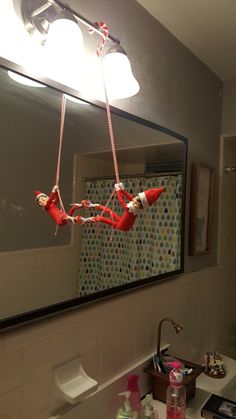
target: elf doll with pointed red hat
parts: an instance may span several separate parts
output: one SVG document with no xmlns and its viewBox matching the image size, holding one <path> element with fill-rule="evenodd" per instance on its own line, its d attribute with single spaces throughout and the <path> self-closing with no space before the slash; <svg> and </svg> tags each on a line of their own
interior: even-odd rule
<svg viewBox="0 0 236 419">
<path fill-rule="evenodd" d="M 99 222 L 104 223 L 118 230 L 127 231 L 131 229 L 136 219 L 138 214 L 145 208 L 152 206 L 153 203 L 156 202 L 159 197 L 164 190 L 163 187 L 151 189 L 140 193 L 134 197 L 124 189 L 124 187 L 122 183 L 115 184 L 115 189 L 117 197 L 121 205 L 125 210 L 122 216 L 120 216 L 108 207 L 98 204 L 94 204 L 89 201 L 84 200 L 79 204 L 74 204 L 73 209 L 74 211 L 76 208 L 76 205 L 80 209 L 82 204 L 83 208 L 95 208 L 102 211 L 102 214 L 107 214 L 110 218 L 105 217 L 102 215 L 97 215 L 85 220 L 89 220 L 89 222 Z M 124 198 L 128 199 L 128 203 L 125 202 Z"/>
<path fill-rule="evenodd" d="M 74 211 L 79 207 L 79 204 L 75 207 L 73 207 L 69 210 L 68 214 L 58 207 L 57 204 L 59 200 L 58 189 L 55 185 L 49 197 L 40 191 L 34 191 L 34 196 L 35 194 L 37 204 L 52 217 L 58 226 L 62 226 L 66 224 L 73 224 L 77 223 L 82 224 L 87 221 L 85 218 L 77 216 L 76 217 L 72 216 Z"/>
</svg>

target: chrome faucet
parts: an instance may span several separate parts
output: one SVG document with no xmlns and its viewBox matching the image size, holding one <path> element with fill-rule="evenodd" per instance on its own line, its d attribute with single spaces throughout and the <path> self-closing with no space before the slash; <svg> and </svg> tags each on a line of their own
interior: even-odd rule
<svg viewBox="0 0 236 419">
<path fill-rule="evenodd" d="M 172 319 L 168 317 L 165 318 L 163 318 L 159 323 L 158 329 L 157 344 L 157 355 L 161 354 L 160 353 L 161 336 L 161 332 L 162 324 L 165 320 L 166 321 L 170 322 L 173 326 L 177 334 L 183 330 L 183 327 L 178 324 Z"/>
</svg>

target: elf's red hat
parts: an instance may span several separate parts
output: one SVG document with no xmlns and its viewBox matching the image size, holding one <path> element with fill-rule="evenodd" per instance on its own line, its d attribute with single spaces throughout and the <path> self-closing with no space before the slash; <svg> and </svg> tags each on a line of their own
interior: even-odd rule
<svg viewBox="0 0 236 419">
<path fill-rule="evenodd" d="M 46 194 L 39 191 L 34 191 L 34 194 L 36 198 L 36 201 L 38 201 L 38 199 L 42 196 L 46 196 L 44 197 L 48 196 Z"/>
<path fill-rule="evenodd" d="M 152 205 L 159 197 L 161 193 L 165 190 L 162 186 L 161 188 L 156 188 L 145 191 L 138 194 L 139 197 L 143 206 L 143 208 L 147 208 L 147 207 Z"/>
</svg>

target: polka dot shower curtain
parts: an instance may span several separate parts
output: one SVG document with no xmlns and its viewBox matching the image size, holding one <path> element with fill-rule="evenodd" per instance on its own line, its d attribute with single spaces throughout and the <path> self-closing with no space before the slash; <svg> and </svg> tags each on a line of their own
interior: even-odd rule
<svg viewBox="0 0 236 419">
<path fill-rule="evenodd" d="M 181 239 L 180 230 L 181 226 L 182 180 L 182 175 L 167 175 L 169 176 L 141 177 L 127 178 L 122 180 L 126 189 L 134 196 L 140 192 L 152 188 L 164 186 L 166 190 L 155 204 L 139 214 L 132 229 L 127 232 L 113 230 L 108 226 L 100 223 L 83 225 L 82 234 L 82 247 L 80 255 L 80 266 L 78 274 L 77 295 L 82 296 L 139 280 L 179 269 L 180 265 L 180 255 Z M 94 203 L 99 203 L 106 205 L 114 185 L 114 179 L 96 180 L 86 180 L 87 199 Z M 108 206 L 120 215 L 124 211 L 115 196 Z M 96 214 L 96 209 L 87 210 L 85 216 L 91 216 Z"/>
</svg>

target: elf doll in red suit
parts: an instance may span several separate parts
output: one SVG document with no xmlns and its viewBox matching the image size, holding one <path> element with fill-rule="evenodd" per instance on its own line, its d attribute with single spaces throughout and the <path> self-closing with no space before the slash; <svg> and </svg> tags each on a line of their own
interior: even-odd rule
<svg viewBox="0 0 236 419">
<path fill-rule="evenodd" d="M 97 215 L 93 217 L 87 218 L 88 222 L 99 222 L 104 223 L 112 227 L 112 228 L 124 231 L 127 231 L 131 229 L 135 221 L 137 216 L 143 209 L 148 207 L 152 205 L 159 197 L 164 190 L 163 187 L 151 189 L 140 193 L 134 197 L 131 194 L 124 190 L 124 187 L 122 183 L 115 184 L 115 189 L 117 197 L 121 205 L 125 210 L 122 216 L 117 215 L 114 211 L 107 207 L 99 204 L 92 204 L 90 201 L 84 200 L 79 204 L 74 204 L 72 208 L 73 212 L 77 208 L 95 208 L 110 216 L 110 218 L 107 218 L 102 215 Z M 130 202 L 126 203 L 123 197 L 124 197 Z"/>
<path fill-rule="evenodd" d="M 59 208 L 58 208 L 57 204 L 59 200 L 58 189 L 55 185 L 49 197 L 40 191 L 35 191 L 34 193 L 36 197 L 36 201 L 38 205 L 44 209 L 55 221 L 58 226 L 62 226 L 66 224 L 82 224 L 87 221 L 85 218 L 77 216 L 75 218 L 73 215 L 74 210 L 78 208 L 79 204 L 75 207 L 73 207 L 69 210 L 68 214 L 63 211 Z M 82 207 L 82 205 L 79 206 Z"/>
</svg>

